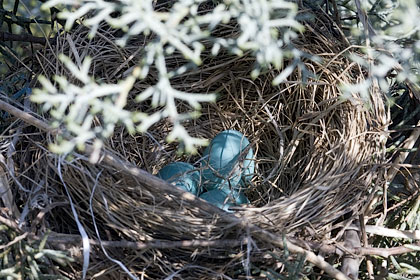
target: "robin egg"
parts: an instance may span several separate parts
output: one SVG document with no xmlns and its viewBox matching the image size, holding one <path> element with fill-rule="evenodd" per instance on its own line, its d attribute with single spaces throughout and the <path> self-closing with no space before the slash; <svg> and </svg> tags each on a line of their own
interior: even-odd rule
<svg viewBox="0 0 420 280">
<path fill-rule="evenodd" d="M 229 207 L 237 205 L 246 204 L 250 203 L 248 199 L 243 193 L 239 193 L 234 191 L 227 191 L 223 189 L 214 189 L 200 195 L 199 197 L 220 208 L 226 211 L 229 211 Z"/>
<path fill-rule="evenodd" d="M 255 165 L 253 158 L 253 151 L 248 140 L 241 132 L 234 130 L 225 130 L 216 135 L 211 141 L 209 146 L 205 150 L 203 154 L 202 169 L 203 167 L 202 175 L 205 186 L 208 190 L 217 189 L 234 189 L 237 187 L 243 187 L 242 184 L 249 181 L 254 173 Z M 241 186 L 237 186 L 242 179 Z"/>
<path fill-rule="evenodd" d="M 199 197 L 216 206 L 219 208 L 229 212 L 229 207 L 235 205 L 229 199 L 227 194 L 222 190 L 217 189 L 213 189 L 200 195 Z"/>
<path fill-rule="evenodd" d="M 158 172 L 157 176 L 166 181 L 191 193 L 195 195 L 199 195 L 199 190 L 200 174 L 191 164 L 183 162 L 174 162 L 169 164 L 164 167 Z"/>
</svg>

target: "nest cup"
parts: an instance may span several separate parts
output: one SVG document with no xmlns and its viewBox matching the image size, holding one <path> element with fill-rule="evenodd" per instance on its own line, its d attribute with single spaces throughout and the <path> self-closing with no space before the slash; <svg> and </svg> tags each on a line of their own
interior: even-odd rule
<svg viewBox="0 0 420 280">
<path fill-rule="evenodd" d="M 220 92 L 216 104 L 203 104 L 201 117 L 183 123 L 190 135 L 211 139 L 223 130 L 234 129 L 243 133 L 249 140 L 255 158 L 255 170 L 248 187 L 243 191 L 250 200 L 249 207 L 237 207 L 236 215 L 273 234 L 301 234 L 304 226 L 310 225 L 318 236 L 333 234 L 338 240 L 342 233 L 332 232 L 332 225 L 344 221 L 344 214 L 356 214 L 364 205 L 372 180 L 382 180 L 374 165 L 383 162 L 385 139 L 382 134 L 388 122 L 380 92 L 371 91 L 371 108 L 367 109 L 363 100 L 356 94 L 348 101 L 342 99 L 339 84 L 363 81 L 364 75 L 362 69 L 346 60 L 346 52 L 336 55 L 348 47 L 332 34 L 318 32 L 322 28 L 315 24 L 294 43 L 303 51 L 321 56 L 325 63 L 306 61 L 306 66 L 319 77 L 303 85 L 300 70 L 295 70 L 286 82 L 273 87 L 271 83 L 278 71 L 268 71 L 254 80 L 249 78 L 254 62 L 251 57 L 237 57 L 223 53 L 216 58 L 204 53 L 204 63 L 199 69 L 173 78 L 170 82 L 181 90 L 203 93 Z M 110 238 L 144 242 L 156 240 L 241 240 L 247 233 L 242 224 L 234 222 L 220 213 L 201 208 L 189 199 L 178 197 L 150 187 L 137 178 L 108 166 L 93 165 L 81 157 L 62 166 L 62 177 L 85 225 L 88 236 L 97 237 L 94 227 L 88 221 L 92 220 L 91 206 L 101 234 Z M 178 270 L 180 278 L 193 279 L 215 277 L 214 271 L 234 277 L 244 274 L 241 264 L 242 245 L 233 242 L 231 246 L 221 242 L 205 248 L 181 247 L 173 249 L 158 246 L 145 249 L 139 257 L 138 251 L 129 249 L 121 250 L 109 248 L 108 253 L 120 260 L 135 274 L 141 275 L 145 266 L 149 278 L 161 278 Z M 205 148 L 200 150 L 198 155 L 178 155 L 176 143 L 167 144 L 164 139 L 173 127 L 169 120 L 162 120 L 143 135 L 130 135 L 123 127 L 117 128 L 113 137 L 107 144 L 107 150 L 153 174 L 169 163 L 179 161 L 193 163 L 198 170 Z M 105 26 L 97 31 L 102 34 L 92 41 L 88 36 L 89 30 L 80 27 L 70 37 L 79 49 L 70 46 L 65 36 L 58 38 L 56 48 L 72 58 L 76 50 L 81 60 L 86 55 L 93 57 L 92 66 L 95 76 L 106 77 L 107 82 L 117 82 L 119 75 L 133 66 L 127 59 L 136 52 L 143 39 L 131 42 L 123 50 L 110 43 L 114 39 L 112 29 Z M 45 166 L 49 167 L 44 179 L 52 201 L 67 197 L 58 174 L 55 157 L 42 156 L 27 172 L 37 174 Z M 74 233 L 77 229 L 70 207 L 61 207 L 50 223 L 53 230 L 64 233 Z M 156 110 L 144 103 L 134 103 L 135 94 L 156 83 L 154 71 L 146 79 L 137 83 L 127 103 L 127 109 L 152 113 Z M 54 73 L 67 73 L 70 81 L 72 77 L 55 57 L 42 54 L 38 61 L 55 61 L 43 65 L 41 73 L 49 77 Z M 102 251 L 98 250 L 93 253 L 98 256 L 90 273 L 96 273 L 103 269 L 111 274 L 116 272 L 105 263 Z M 249 252 L 261 268 L 270 267 L 270 258 L 263 259 L 260 250 Z M 182 65 L 183 57 L 175 53 L 167 59 L 168 71 Z M 253 235 L 260 248 L 272 248 L 270 242 Z M 34 153 L 47 154 L 38 144 L 32 144 Z M 184 103 L 177 103 L 181 112 L 191 110 Z M 236 32 L 233 26 L 226 26 L 227 32 Z M 85 199 L 92 196 L 92 203 Z"/>
</svg>

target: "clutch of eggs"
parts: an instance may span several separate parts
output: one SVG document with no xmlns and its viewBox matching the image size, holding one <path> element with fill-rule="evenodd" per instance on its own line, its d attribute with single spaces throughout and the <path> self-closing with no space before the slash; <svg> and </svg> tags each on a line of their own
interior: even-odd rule
<svg viewBox="0 0 420 280">
<path fill-rule="evenodd" d="M 254 154 L 249 141 L 243 134 L 235 130 L 225 130 L 216 135 L 211 141 L 209 146 L 205 150 L 203 154 L 203 160 L 201 163 L 202 173 L 200 178 L 200 173 L 191 164 L 183 162 L 174 162 L 167 165 L 160 170 L 157 176 L 176 186 L 181 188 L 195 195 L 224 210 L 229 212 L 229 207 L 237 205 L 250 203 L 248 199 L 242 191 L 247 185 L 252 178 L 255 168 L 255 163 L 253 159 Z M 207 192 L 200 194 L 200 181 L 202 181 Z"/>
</svg>

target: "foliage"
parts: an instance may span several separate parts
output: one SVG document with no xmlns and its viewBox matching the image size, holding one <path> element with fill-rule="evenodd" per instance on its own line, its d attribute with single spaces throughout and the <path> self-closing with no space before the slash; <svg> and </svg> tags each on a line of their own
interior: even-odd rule
<svg viewBox="0 0 420 280">
<path fill-rule="evenodd" d="M 192 137 L 187 133 L 182 124 L 185 120 L 198 116 L 200 103 L 214 101 L 216 96 L 181 92 L 174 89 L 170 79 L 181 74 L 202 63 L 202 54 L 205 49 L 204 40 L 210 41 L 211 53 L 216 56 L 222 48 L 238 55 L 249 53 L 256 57 L 256 63 L 251 75 L 255 79 L 263 69 L 274 67 L 282 71 L 273 81 L 274 85 L 280 83 L 298 66 L 303 72 L 305 81 L 309 74 L 300 59 L 306 55 L 294 47 L 292 41 L 303 28 L 297 20 L 297 5 L 290 1 L 226 0 L 214 4 L 201 0 L 187 0 L 177 1 L 167 10 L 160 11 L 159 6 L 152 1 L 122 1 L 110 2 L 99 0 L 89 1 L 69 0 L 65 1 L 51 0 L 44 5 L 44 9 L 65 5 L 60 16 L 66 20 L 66 28 L 70 30 L 76 21 L 90 27 L 92 38 L 102 21 L 117 29 L 121 29 L 126 33 L 116 42 L 123 46 L 133 37 L 140 34 L 154 37 L 146 44 L 140 64 L 126 80 L 118 85 L 101 84 L 88 74 L 89 58 L 82 65 L 74 66 L 69 59 L 62 58 L 72 72 L 85 86 L 81 87 L 67 83 L 64 77 L 55 77 L 58 88 L 42 77 L 43 88 L 36 91 L 33 100 L 44 104 L 44 109 L 51 109 L 57 125 L 63 123 L 70 134 L 53 147 L 55 152 L 68 153 L 77 145 L 81 148 L 86 141 L 95 140 L 97 148 L 102 145 L 102 139 L 110 137 L 117 123 L 123 123 L 131 133 L 144 132 L 153 124 L 164 118 L 173 122 L 174 128 L 168 136 L 169 141 L 182 141 L 187 151 L 194 152 L 197 145 L 206 145 L 206 141 Z M 348 98 L 358 92 L 369 102 L 369 89 L 377 82 L 383 91 L 388 90 L 390 72 L 397 70 L 395 77 L 398 81 L 408 80 L 415 83 L 419 80 L 418 68 L 420 51 L 418 18 L 419 10 L 414 0 L 400 2 L 388 1 L 363 2 L 355 1 L 338 1 L 342 15 L 356 12 L 356 20 L 363 19 L 360 15 L 367 14 L 370 21 L 353 22 L 350 26 L 354 33 L 348 39 L 364 44 L 365 57 L 352 56 L 356 62 L 370 70 L 368 79 L 357 84 L 342 85 L 344 96 Z M 136 80 L 145 78 L 153 65 L 158 70 L 159 81 L 146 90 L 137 94 L 136 101 L 141 102 L 151 99 L 153 106 L 164 108 L 150 115 L 125 110 L 127 96 Z M 213 31 L 219 26 L 233 21 L 238 22 L 240 33 L 237 38 L 225 38 Z M 164 59 L 175 52 L 181 53 L 189 63 L 177 69 L 169 70 Z M 102 127 L 93 126 L 94 116 L 104 115 L 105 109 L 116 113 L 111 117 L 104 117 Z M 179 114 L 177 108 L 178 101 L 187 102 L 195 111 L 188 114 Z M 78 98 L 94 87 L 97 94 L 93 97 Z M 285 59 L 293 60 L 285 68 L 284 63 Z M 81 107 L 82 114 L 76 114 Z M 67 109 L 70 113 L 64 114 Z"/>
<path fill-rule="evenodd" d="M 1 29 L 0 33 L 2 38 L 0 41 L 0 74 L 8 75 L 19 70 L 21 63 L 20 59 L 24 58 L 27 54 L 27 49 L 28 47 L 26 42 L 14 42 L 3 37 L 5 33 L 16 35 L 19 34 L 31 34 L 35 36 L 42 36 L 49 33 L 51 30 L 50 26 L 51 22 L 49 20 L 45 20 L 49 13 L 40 11 L 39 9 L 40 5 L 38 0 L 28 0 L 24 1 L 0 1 L 0 25 Z M 9 80 L 7 78 L 3 80 Z M 33 16 L 35 14 L 38 16 Z"/>
<path fill-rule="evenodd" d="M 389 87 L 392 82 L 410 82 L 415 86 L 420 80 L 420 24 L 417 19 L 420 17 L 420 9 L 415 0 L 399 1 L 360 1 L 341 1 L 348 4 L 344 5 L 346 11 L 355 11 L 358 23 L 349 26 L 352 32 L 349 38 L 354 43 L 363 45 L 360 47 L 366 55 L 365 57 L 353 56 L 352 59 L 369 70 L 369 78 L 359 84 L 353 85 L 345 85 L 344 89 L 348 97 L 354 91 L 360 92 L 365 99 L 369 100 L 369 89 L 377 83 L 381 90 L 385 92 L 389 92 Z M 366 15 L 366 21 L 363 22 L 364 15 Z"/>
<path fill-rule="evenodd" d="M 39 242 L 30 242 L 25 238 L 18 236 L 16 231 L 4 225 L 0 225 L 0 243 L 5 245 L 1 245 L 0 258 L 0 278 L 5 279 L 68 279 L 67 277 L 61 276 L 57 273 L 57 268 L 53 269 L 54 262 L 64 267 L 69 262 L 74 261 L 64 252 L 45 248 L 46 242 L 48 235 L 45 235 L 44 239 Z M 54 271 L 54 275 L 50 273 Z"/>
<path fill-rule="evenodd" d="M 154 36 L 145 46 L 143 55 L 139 65 L 126 80 L 117 85 L 101 84 L 89 75 L 89 59 L 77 67 L 67 58 L 62 58 L 71 72 L 83 83 L 82 87 L 67 83 L 64 77 L 55 77 L 58 88 L 46 79 L 41 77 L 43 88 L 36 91 L 32 100 L 44 104 L 44 109 L 50 109 L 58 124 L 63 123 L 71 134 L 69 140 L 62 139 L 60 145 L 54 147 L 56 152 L 66 153 L 71 151 L 75 145 L 81 146 L 87 141 L 95 139 L 97 146 L 101 146 L 101 139 L 109 136 L 118 122 L 123 123 L 131 133 L 138 132 L 145 132 L 149 127 L 163 118 L 168 118 L 174 125 L 172 132 L 168 136 L 169 141 L 180 140 L 188 152 L 194 152 L 197 145 L 204 145 L 208 142 L 190 136 L 182 125 L 183 121 L 197 116 L 200 109 L 200 103 L 215 101 L 215 94 L 194 94 L 175 90 L 170 79 L 183 73 L 202 63 L 201 55 L 205 49 L 204 40 L 211 41 L 211 54 L 216 55 L 223 48 L 237 55 L 250 53 L 256 57 L 256 64 L 252 75 L 257 76 L 263 69 L 273 67 L 281 69 L 285 58 L 294 58 L 293 63 L 285 68 L 273 82 L 278 83 L 285 79 L 297 65 L 304 69 L 300 59 L 303 54 L 290 42 L 302 28 L 295 18 L 297 11 L 296 5 L 286 1 L 261 1 L 253 0 L 245 1 L 235 0 L 222 2 L 208 9 L 203 8 L 211 3 L 201 0 L 184 0 L 175 2 L 169 11 L 159 11 L 152 0 L 142 1 L 124 1 L 108 2 L 100 0 L 86 1 L 69 0 L 64 2 L 51 0 L 43 8 L 48 8 L 65 3 L 67 8 L 60 15 L 67 20 L 66 28 L 70 29 L 76 21 L 91 27 L 91 36 L 95 35 L 100 23 L 104 21 L 116 29 L 122 29 L 126 34 L 117 41 L 122 47 L 135 35 Z M 144 79 L 152 66 L 158 71 L 159 81 L 144 91 L 137 94 L 136 101 L 141 102 L 152 99 L 152 106 L 164 108 L 150 115 L 124 110 L 128 93 L 137 79 Z M 236 20 L 240 28 L 240 34 L 237 39 L 220 37 L 214 31 L 217 26 Z M 179 51 L 189 63 L 177 69 L 169 71 L 164 58 Z M 187 102 L 194 111 L 188 114 L 178 114 L 177 105 L 179 101 Z M 103 128 L 93 127 L 92 122 L 97 114 L 104 116 Z M 106 119 L 104 112 L 111 110 L 114 114 Z"/>
</svg>

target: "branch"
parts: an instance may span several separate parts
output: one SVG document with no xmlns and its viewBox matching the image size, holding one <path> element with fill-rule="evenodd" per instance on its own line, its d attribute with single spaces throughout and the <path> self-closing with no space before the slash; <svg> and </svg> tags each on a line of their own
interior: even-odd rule
<svg viewBox="0 0 420 280">
<path fill-rule="evenodd" d="M 413 249 L 403 246 L 398 246 L 400 247 L 386 248 L 362 248 L 364 247 L 359 248 L 355 248 L 354 253 L 360 255 L 371 255 L 380 256 L 384 258 L 387 258 L 392 255 L 399 255 L 408 253 L 416 251 L 417 250 Z"/>
<path fill-rule="evenodd" d="M 241 239 L 209 240 L 182 240 L 178 241 L 156 240 L 145 242 L 135 242 L 124 240 L 114 241 L 110 240 L 101 242 L 97 240 L 89 239 L 89 244 L 96 246 L 102 246 L 110 248 L 124 248 L 136 250 L 155 249 L 189 248 L 206 247 L 235 247 L 240 245 L 247 244 L 248 240 L 246 237 Z M 367 248 L 363 247 L 353 248 L 346 248 L 346 254 L 351 254 L 359 256 L 368 256 L 372 255 L 387 258 L 392 255 L 400 255 L 416 251 L 417 250 L 403 246 L 398 246 L 400 247 L 384 248 Z M 315 242 L 298 240 L 294 238 L 287 238 L 294 241 L 292 243 L 286 239 L 288 249 L 292 252 L 296 253 L 296 249 L 304 254 L 303 250 L 309 252 L 293 244 L 304 244 L 305 247 L 309 247 L 315 251 L 319 251 L 326 254 L 336 254 L 342 256 L 344 253 L 341 248 L 345 247 L 339 244 L 335 245 L 327 245 Z M 78 235 L 54 233 L 50 233 L 47 238 L 47 242 L 52 243 L 64 244 L 69 243 L 76 245 L 82 244 L 82 238 Z M 27 235 L 29 239 L 39 241 L 44 238 L 31 233 Z M 314 256 L 309 256 L 309 261 L 313 263 L 317 262 L 314 258 Z M 419 246 L 420 242 L 413 244 Z M 315 255 L 316 259 L 321 257 Z"/>
<path fill-rule="evenodd" d="M 359 256 L 378 256 L 382 257 L 387 258 L 392 255 L 399 255 L 408 253 L 416 251 L 416 250 L 405 246 L 401 246 L 389 248 L 374 248 L 370 247 L 346 248 L 343 243 L 332 244 L 328 245 L 316 242 L 299 240 L 294 238 L 290 238 L 294 243 L 298 244 L 302 247 L 310 248 L 312 250 L 321 252 L 325 254 L 337 254 L 338 256 L 342 256 L 345 254 L 351 254 Z M 415 245 L 419 246 L 420 242 L 409 245 Z"/>
<path fill-rule="evenodd" d="M 7 32 L 0 31 L 0 41 L 4 42 L 7 41 L 19 41 L 24 42 L 35 43 L 45 45 L 47 41 L 46 38 L 42 37 L 37 37 L 30 34 L 24 33 L 26 34 L 14 34 Z M 53 39 L 49 39 L 50 44 L 55 44 L 56 41 L 52 38 Z"/>
<path fill-rule="evenodd" d="M 359 270 L 360 260 L 358 257 L 353 254 L 345 254 L 342 261 L 342 266 L 341 271 L 350 278 L 353 279 L 358 279 L 358 274 Z M 350 228 L 345 231 L 344 236 L 344 246 L 351 249 L 356 248 L 360 248 L 361 244 L 357 229 L 354 229 Z"/>
<path fill-rule="evenodd" d="M 33 116 L 27 112 L 25 112 L 9 104 L 2 100 L 0 100 L 0 110 L 2 110 L 6 111 L 10 114 L 24 121 L 29 124 L 34 126 L 45 132 L 49 132 L 55 135 L 61 132 L 51 127 L 43 121 Z"/>
<path fill-rule="evenodd" d="M 15 221 L 8 219 L 0 215 L 0 223 L 1 223 L 7 226 L 8 227 L 13 228 L 13 229 L 18 231 L 19 232 L 21 231 L 18 225 Z"/>
<path fill-rule="evenodd" d="M 366 33 L 367 33 L 367 38 L 365 39 L 368 39 L 372 40 L 376 33 L 373 27 L 368 18 L 368 16 L 365 10 L 363 10 L 360 0 L 355 0 L 355 2 L 357 9 L 357 14 L 359 18 L 359 19 L 362 23 Z"/>
<path fill-rule="evenodd" d="M 359 216 L 359 222 L 362 240 L 363 240 L 363 247 L 368 248 L 372 247 L 369 244 L 367 235 L 366 230 L 365 218 L 362 212 Z M 366 268 L 368 273 L 369 279 L 373 279 L 374 277 L 374 268 L 371 257 L 367 255 L 366 260 Z"/>
<path fill-rule="evenodd" d="M 8 243 L 4 245 L 2 245 L 0 246 L 0 250 L 3 250 L 24 239 L 28 236 L 28 234 L 30 233 L 26 232 L 14 238 L 14 240 L 13 240 Z"/>
<path fill-rule="evenodd" d="M 10 24 L 16 24 L 23 27 L 28 26 L 26 25 L 36 23 L 41 24 L 51 24 L 51 22 L 46 20 L 30 18 L 25 17 L 16 15 L 14 12 L 5 10 L 2 8 L 0 8 L 0 15 L 3 21 L 4 21 Z"/>
<path fill-rule="evenodd" d="M 125 248 L 137 250 L 154 249 L 188 248 L 205 247 L 235 247 L 247 243 L 247 237 L 242 239 L 238 239 L 233 240 L 228 239 L 224 240 L 185 240 L 175 241 L 157 240 L 146 242 L 134 242 L 125 240 L 115 241 L 107 241 L 103 240 L 101 241 L 89 239 L 89 244 L 96 246 L 101 246 L 113 248 Z M 66 234 L 52 233 L 48 235 L 47 242 L 52 243 L 64 244 L 69 243 L 78 245 L 82 243 L 82 239 L 80 235 Z M 42 240 L 42 237 L 31 234 L 29 238 L 37 241 Z"/>
<path fill-rule="evenodd" d="M 420 230 L 410 230 L 412 231 L 407 230 L 403 231 L 404 230 L 391 229 L 383 227 L 378 226 L 366 225 L 366 232 L 369 233 L 377 235 L 396 238 L 400 238 L 416 240 L 420 240 Z"/>
</svg>

